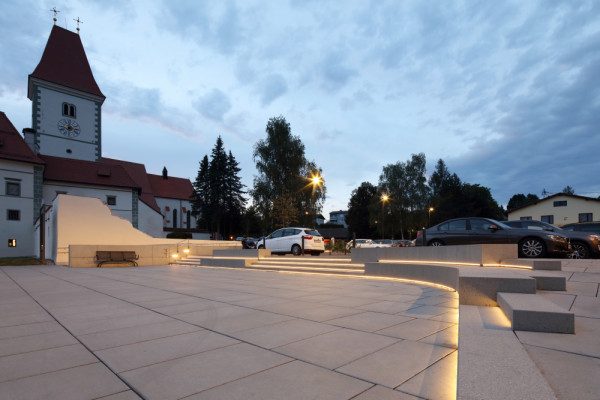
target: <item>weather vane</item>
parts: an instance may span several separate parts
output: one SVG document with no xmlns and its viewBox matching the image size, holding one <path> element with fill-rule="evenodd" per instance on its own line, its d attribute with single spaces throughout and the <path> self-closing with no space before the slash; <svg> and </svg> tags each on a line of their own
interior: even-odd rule
<svg viewBox="0 0 600 400">
<path fill-rule="evenodd" d="M 80 31 L 79 24 L 82 23 L 84 22 L 80 20 L 79 17 L 76 19 L 72 19 L 77 22 L 77 33 L 78 35 Z"/>
<path fill-rule="evenodd" d="M 61 12 L 58 10 L 56 10 L 56 7 L 52 7 L 54 8 L 49 11 L 52 11 L 54 14 L 54 19 L 53 17 L 54 25 L 56 25 L 57 20 L 56 15 L 57 17 L 57 13 Z"/>
</svg>

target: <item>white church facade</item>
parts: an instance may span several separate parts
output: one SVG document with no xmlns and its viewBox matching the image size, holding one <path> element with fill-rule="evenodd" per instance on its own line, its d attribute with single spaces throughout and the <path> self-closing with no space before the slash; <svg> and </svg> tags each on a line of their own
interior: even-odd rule
<svg viewBox="0 0 600 400">
<path fill-rule="evenodd" d="M 109 206 L 113 214 L 128 220 L 137 229 L 153 237 L 164 238 L 168 232 L 176 230 L 190 232 L 196 238 L 205 238 L 196 229 L 196 220 L 191 214 L 191 199 L 193 187 L 189 179 L 169 177 L 165 168 L 162 175 L 149 174 L 143 164 L 102 157 L 102 108 L 105 98 L 95 80 L 79 35 L 55 25 L 52 29 L 40 62 L 28 79 L 28 97 L 32 103 L 32 126 L 23 130 L 22 137 L 4 113 L 0 111 L 0 217 L 2 227 L 0 231 L 0 257 L 15 257 L 39 255 L 36 227 L 39 227 L 40 217 L 60 194 L 99 198 Z"/>
</svg>

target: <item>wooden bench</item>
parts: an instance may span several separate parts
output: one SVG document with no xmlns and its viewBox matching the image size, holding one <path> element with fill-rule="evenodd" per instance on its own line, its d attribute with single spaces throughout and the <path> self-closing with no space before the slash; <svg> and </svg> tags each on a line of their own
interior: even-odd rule
<svg viewBox="0 0 600 400">
<path fill-rule="evenodd" d="M 132 265 L 137 267 L 138 265 L 136 261 L 140 257 L 133 251 L 97 251 L 96 254 L 95 263 L 98 263 L 97 267 L 101 267 L 105 263 L 132 263 Z"/>
</svg>

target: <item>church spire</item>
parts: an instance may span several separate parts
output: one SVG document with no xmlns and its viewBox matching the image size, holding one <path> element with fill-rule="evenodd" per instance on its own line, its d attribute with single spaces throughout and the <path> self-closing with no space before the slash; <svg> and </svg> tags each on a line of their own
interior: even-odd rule
<svg viewBox="0 0 600 400">
<path fill-rule="evenodd" d="M 54 25 L 56 25 L 57 20 L 56 15 L 57 17 L 57 13 L 61 12 L 58 10 L 56 10 L 56 7 L 52 7 L 54 8 L 50 10 L 50 11 L 54 13 L 53 22 L 54 20 Z"/>
</svg>

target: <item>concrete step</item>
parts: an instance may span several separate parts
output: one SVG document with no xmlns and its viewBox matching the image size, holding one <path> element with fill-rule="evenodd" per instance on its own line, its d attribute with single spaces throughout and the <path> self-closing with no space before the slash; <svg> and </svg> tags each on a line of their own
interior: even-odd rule
<svg viewBox="0 0 600 400">
<path fill-rule="evenodd" d="M 534 294 L 512 293 L 505 293 L 499 292 L 497 299 L 499 306 L 511 322 L 511 326 L 513 330 L 520 330 L 541 332 L 562 333 L 574 333 L 574 314 L 566 310 L 541 296 Z"/>
<path fill-rule="evenodd" d="M 256 262 L 246 268 L 251 269 L 255 269 L 277 271 L 304 273 L 334 274 L 349 275 L 364 275 L 364 267 L 356 266 L 339 267 L 315 264 L 308 264 L 302 265 L 282 263 L 277 263 L 269 262 L 271 263 Z"/>
<path fill-rule="evenodd" d="M 545 270 L 560 271 L 562 268 L 562 264 L 561 260 L 551 259 L 530 259 L 521 258 L 517 259 L 505 259 L 501 261 L 501 265 L 512 266 L 510 265 L 526 266 L 530 267 L 534 270 Z"/>
</svg>

